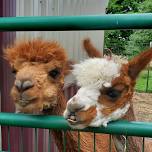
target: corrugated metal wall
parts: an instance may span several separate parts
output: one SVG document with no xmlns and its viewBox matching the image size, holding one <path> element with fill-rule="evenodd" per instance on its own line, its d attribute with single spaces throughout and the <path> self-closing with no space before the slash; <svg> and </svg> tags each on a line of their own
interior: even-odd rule
<svg viewBox="0 0 152 152">
<path fill-rule="evenodd" d="M 106 8 L 108 4 L 108 0 L 16 0 L 16 16 L 59 16 L 80 15 L 97 15 L 104 14 L 105 12 L 105 8 Z M 61 43 L 62 45 L 66 50 L 69 58 L 77 62 L 87 58 L 87 56 L 83 50 L 82 44 L 82 40 L 87 37 L 90 37 L 95 45 L 96 46 L 102 51 L 103 49 L 104 35 L 104 31 L 53 31 L 49 31 L 43 32 L 37 31 L 39 32 L 17 32 L 17 39 L 22 39 L 24 38 L 29 39 L 37 37 L 42 37 L 43 39 L 54 40 L 55 40 Z M 70 76 L 66 82 L 65 86 L 66 85 L 73 82 L 74 78 Z"/>
<path fill-rule="evenodd" d="M 105 12 L 105 8 L 107 5 L 108 0 L 16 0 L 16 7 L 17 7 L 16 11 L 16 15 L 19 16 L 52 16 L 77 15 L 102 14 Z M 17 38 L 20 38 L 19 39 L 24 37 L 28 38 L 39 37 L 43 37 L 44 39 L 55 40 L 59 41 L 66 49 L 70 58 L 75 60 L 78 61 L 83 59 L 87 57 L 86 56 L 82 50 L 81 42 L 85 37 L 89 37 L 93 40 L 97 47 L 101 49 L 102 51 L 103 45 L 103 31 L 73 31 L 69 32 L 63 31 L 65 32 L 60 32 L 56 31 L 58 32 L 17 32 Z"/>
</svg>

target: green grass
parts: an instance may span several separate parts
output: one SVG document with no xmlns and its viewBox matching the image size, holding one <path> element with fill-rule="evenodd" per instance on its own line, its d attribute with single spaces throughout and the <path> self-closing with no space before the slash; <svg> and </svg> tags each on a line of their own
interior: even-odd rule
<svg viewBox="0 0 152 152">
<path fill-rule="evenodd" d="M 145 70 L 141 72 L 137 80 L 137 83 L 135 89 L 139 92 L 152 92 L 152 69 L 150 69 L 149 72 L 148 87 L 146 91 L 147 84 L 148 70 Z"/>
</svg>

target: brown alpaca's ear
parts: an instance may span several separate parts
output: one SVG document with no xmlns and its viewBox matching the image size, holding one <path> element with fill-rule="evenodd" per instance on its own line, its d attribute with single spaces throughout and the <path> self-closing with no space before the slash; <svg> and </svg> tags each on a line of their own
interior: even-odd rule
<svg viewBox="0 0 152 152">
<path fill-rule="evenodd" d="M 64 75 L 66 75 L 70 74 L 71 70 L 73 69 L 74 61 L 69 60 L 69 61 L 66 62 L 64 70 Z"/>
<path fill-rule="evenodd" d="M 83 45 L 85 50 L 89 57 L 93 58 L 94 57 L 98 57 L 99 58 L 103 57 L 102 53 L 96 48 L 94 47 L 89 38 L 87 38 L 83 40 Z"/>
<path fill-rule="evenodd" d="M 128 69 L 128 73 L 130 77 L 134 80 L 136 79 L 139 74 L 147 65 L 151 60 L 152 58 L 152 48 L 148 49 L 148 50 L 141 53 L 137 56 L 132 59 L 128 64 L 129 64 Z"/>
<path fill-rule="evenodd" d="M 3 48 L 3 57 L 7 62 L 8 60 L 8 62 L 12 67 L 12 63 L 13 64 L 15 59 L 17 55 L 14 53 L 16 51 L 12 48 L 8 48 L 10 47 L 6 48 Z"/>
</svg>

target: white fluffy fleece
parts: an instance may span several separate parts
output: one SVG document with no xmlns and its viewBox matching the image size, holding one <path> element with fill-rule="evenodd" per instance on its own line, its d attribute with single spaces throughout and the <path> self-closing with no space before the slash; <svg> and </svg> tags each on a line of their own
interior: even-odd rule
<svg viewBox="0 0 152 152">
<path fill-rule="evenodd" d="M 73 74 L 76 78 L 78 87 L 79 86 L 82 87 L 90 85 L 97 86 L 95 87 L 101 88 L 104 82 L 105 83 L 111 83 L 112 79 L 113 79 L 118 76 L 119 76 L 120 65 L 116 63 L 112 60 L 108 61 L 107 59 L 101 58 L 95 58 L 91 59 L 88 59 L 83 62 L 82 62 L 79 64 L 74 65 Z"/>
<path fill-rule="evenodd" d="M 75 106 L 79 106 L 74 108 L 80 109 L 77 107 L 85 107 L 81 110 L 85 111 L 86 110 L 92 106 L 96 106 L 97 114 L 94 118 L 89 125 L 90 126 L 94 127 L 98 127 L 102 125 L 106 127 L 108 122 L 114 120 L 121 118 L 128 110 L 130 105 L 127 102 L 126 105 L 122 108 L 120 108 L 116 110 L 108 116 L 104 116 L 101 112 L 102 108 L 106 106 L 99 103 L 98 104 L 98 99 L 100 95 L 100 89 L 102 89 L 103 85 L 110 86 L 111 86 L 111 81 L 115 78 L 119 76 L 121 64 L 120 63 L 113 60 L 108 60 L 104 58 L 95 58 L 91 59 L 88 59 L 83 62 L 79 64 L 74 65 L 73 75 L 76 77 L 77 83 L 81 88 L 78 91 L 75 96 L 74 96 L 68 101 L 66 110 L 65 111 L 63 115 L 67 120 L 70 114 L 70 108 L 72 108 Z M 78 123 L 74 125 L 69 125 L 74 128 L 81 129 L 87 127 L 86 124 Z"/>
</svg>

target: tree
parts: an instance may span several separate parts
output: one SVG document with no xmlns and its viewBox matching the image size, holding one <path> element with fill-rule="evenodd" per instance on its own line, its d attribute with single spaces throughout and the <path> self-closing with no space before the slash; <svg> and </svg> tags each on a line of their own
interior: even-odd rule
<svg viewBox="0 0 152 152">
<path fill-rule="evenodd" d="M 124 51 L 128 54 L 136 54 L 149 47 L 150 43 L 151 40 L 152 42 L 152 30 L 134 30 L 134 31 L 129 37 L 129 39 L 125 46 L 125 50 L 127 51 Z M 145 1 L 138 6 L 138 9 L 140 13 L 147 13 L 152 12 L 152 2 L 151 0 L 147 0 Z"/>
<path fill-rule="evenodd" d="M 125 46 L 126 54 L 134 55 L 138 54 L 143 50 L 144 50 L 149 47 L 150 43 L 151 40 L 152 42 L 152 30 L 136 30 L 134 33 L 129 36 L 129 40 Z"/>
<path fill-rule="evenodd" d="M 131 13 L 138 12 L 138 5 L 144 1 L 145 0 L 131 0 L 133 1 L 129 0 L 110 0 L 108 5 L 107 12 L 106 10 L 107 14 L 114 14 L 121 13 L 119 14 L 126 13 Z"/>
<path fill-rule="evenodd" d="M 146 0 L 138 6 L 138 11 L 141 13 L 151 13 L 152 11 L 152 1 L 150 0 Z"/>
<path fill-rule="evenodd" d="M 130 35 L 132 32 L 132 30 L 113 30 L 111 31 L 106 31 L 105 34 L 105 48 L 110 48 L 114 54 L 118 54 L 118 55 L 123 53 L 124 55 L 125 51 L 124 53 L 125 48 L 126 40 L 127 42 Z"/>
<path fill-rule="evenodd" d="M 105 47 L 107 48 L 111 48 L 113 53 L 118 54 L 125 54 L 126 52 L 125 48 L 126 44 L 129 39 L 129 36 L 135 31 L 131 30 L 114 30 L 110 31 L 106 31 L 105 34 Z M 138 12 L 138 9 L 139 5 L 144 1 L 142 0 L 132 0 L 134 1 L 126 0 L 110 0 L 109 5 L 108 3 L 108 8 L 106 9 L 106 13 L 109 14 L 115 14 L 120 13 L 118 14 L 129 13 L 133 13 Z"/>
</svg>

